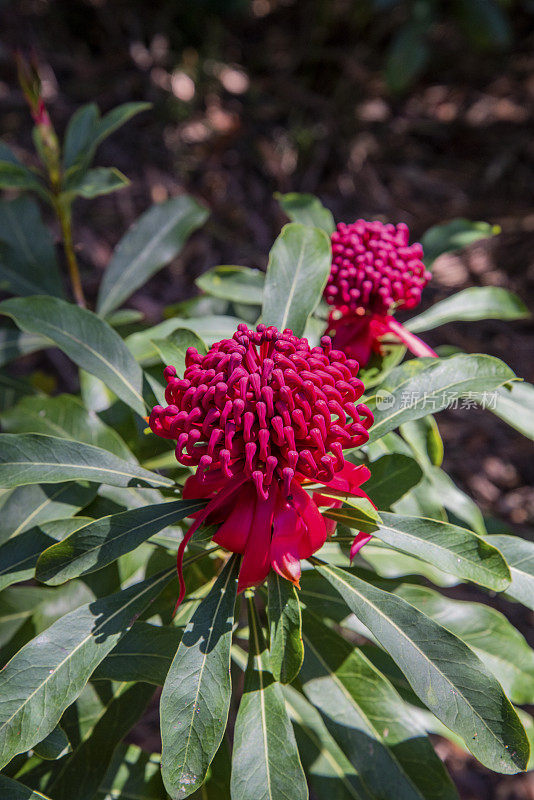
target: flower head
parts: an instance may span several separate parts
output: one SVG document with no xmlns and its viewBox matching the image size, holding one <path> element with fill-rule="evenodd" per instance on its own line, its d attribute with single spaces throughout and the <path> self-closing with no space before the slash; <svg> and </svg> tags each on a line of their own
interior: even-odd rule
<svg viewBox="0 0 534 800">
<path fill-rule="evenodd" d="M 392 318 L 393 311 L 400 308 L 411 309 L 419 304 L 422 291 L 431 277 L 422 260 L 423 250 L 419 243 L 409 245 L 409 231 L 405 224 L 392 225 L 358 220 L 351 224 L 340 223 L 332 236 L 332 262 L 331 271 L 324 293 L 326 301 L 336 309 L 330 316 L 329 327 L 335 333 L 334 344 L 365 365 L 372 351 L 380 352 L 380 338 L 389 333 L 400 339 L 417 355 L 436 355 L 432 350 Z"/>
<path fill-rule="evenodd" d="M 242 323 L 232 338 L 215 343 L 205 356 L 192 347 L 187 351 L 185 375 L 179 379 L 173 366 L 165 368 L 167 407 L 155 406 L 149 419 L 152 432 L 176 441 L 176 458 L 181 464 L 197 468 L 184 487 L 184 497 L 210 498 L 183 541 L 179 553 L 179 574 L 184 547 L 194 531 L 203 523 L 220 525 L 213 540 L 230 551 L 243 553 L 239 589 L 263 582 L 271 567 L 298 585 L 301 559 L 308 557 L 323 545 L 327 535 L 325 523 L 310 495 L 303 488 L 302 483 L 320 483 L 351 492 L 368 478 L 368 470 L 345 463 L 342 450 L 366 443 L 373 416 L 365 405 L 357 403 L 365 388 L 357 376 L 358 364 L 332 348 L 330 338 L 324 336 L 319 347 L 310 348 L 307 340 L 298 338 L 289 329 L 281 333 L 275 328 L 258 325 L 255 332 Z"/>
<path fill-rule="evenodd" d="M 394 308 L 412 309 L 420 302 L 422 290 L 431 278 L 422 261 L 423 249 L 419 243 L 409 245 L 409 230 L 405 224 L 383 224 L 379 221 L 369 222 L 359 220 L 351 224 L 340 223 L 332 236 L 332 263 L 331 272 L 325 291 L 325 297 L 328 303 L 339 308 L 344 307 L 352 311 L 362 309 L 367 313 L 387 314 Z"/>
</svg>

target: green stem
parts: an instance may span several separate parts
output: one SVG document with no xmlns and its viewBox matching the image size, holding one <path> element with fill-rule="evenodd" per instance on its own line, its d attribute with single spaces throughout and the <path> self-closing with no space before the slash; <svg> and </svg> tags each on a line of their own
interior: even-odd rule
<svg viewBox="0 0 534 800">
<path fill-rule="evenodd" d="M 72 237 L 72 220 L 70 207 L 65 207 L 60 198 L 56 198 L 55 206 L 57 215 L 61 226 L 63 245 L 67 263 L 73 295 L 78 306 L 85 308 L 86 303 Z"/>
</svg>

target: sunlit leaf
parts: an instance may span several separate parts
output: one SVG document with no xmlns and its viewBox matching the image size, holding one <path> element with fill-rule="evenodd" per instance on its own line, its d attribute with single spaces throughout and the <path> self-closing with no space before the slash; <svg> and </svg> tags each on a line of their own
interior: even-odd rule
<svg viewBox="0 0 534 800">
<path fill-rule="evenodd" d="M 276 192 L 274 196 L 277 199 L 284 211 L 292 222 L 322 229 L 330 236 L 335 228 L 334 218 L 330 210 L 323 206 L 320 200 L 315 195 L 294 192 L 285 194 L 281 194 Z"/>
<path fill-rule="evenodd" d="M 166 679 L 161 698 L 162 774 L 166 789 L 174 800 L 181 800 L 194 792 L 204 781 L 208 768 L 220 745 L 226 725 L 230 701 L 231 688 L 229 667 L 232 631 L 240 558 L 234 555 L 226 565 L 210 592 L 197 608 L 186 628 Z"/>
<path fill-rule="evenodd" d="M 534 440 L 534 385 L 524 382 L 513 382 L 510 387 L 502 387 L 495 392 L 495 402 L 488 405 L 491 411 L 525 436 Z"/>
<path fill-rule="evenodd" d="M 56 542 L 87 523 L 88 519 L 81 517 L 74 517 L 70 519 L 41 523 L 39 527 L 31 528 L 11 538 L 0 547 L 0 590 L 10 585 L 33 577 L 37 561 L 42 552 Z"/>
<path fill-rule="evenodd" d="M 456 792 L 450 780 L 423 729 L 411 715 L 401 699 L 389 683 L 371 664 L 360 651 L 323 624 L 307 611 L 304 615 L 304 637 L 306 652 L 301 678 L 305 694 L 321 713 L 327 728 L 341 749 L 356 769 L 366 787 L 375 795 L 407 800 L 457 798 Z"/>
<path fill-rule="evenodd" d="M 106 449 L 125 460 L 134 460 L 132 453 L 115 430 L 104 423 L 95 412 L 87 410 L 76 396 L 64 394 L 59 396 L 43 398 L 24 397 L 14 407 L 0 414 L 3 431 L 10 433 L 40 433 L 78 441 Z"/>
<path fill-rule="evenodd" d="M 172 260 L 180 251 L 191 233 L 205 222 L 208 215 L 206 209 L 189 196 L 181 195 L 151 208 L 140 217 L 119 243 L 107 268 L 100 286 L 97 307 L 98 313 L 104 316 L 116 308 L 156 272 Z"/>
<path fill-rule="evenodd" d="M 406 328 L 415 333 L 426 331 L 450 322 L 463 321 L 473 321 L 487 319 L 500 319 L 509 320 L 522 319 L 529 316 L 529 311 L 521 299 L 505 288 L 489 287 L 469 287 L 437 303 L 405 323 Z"/>
<path fill-rule="evenodd" d="M 392 371 L 380 388 L 371 403 L 375 421 L 370 431 L 370 443 L 375 441 L 401 424 L 444 409 L 453 401 L 463 397 L 468 396 L 479 403 L 487 402 L 493 392 L 501 386 L 515 378 L 513 371 L 499 359 L 485 355 L 467 355 L 462 354 L 443 359 L 420 359 L 406 362 Z"/>
<path fill-rule="evenodd" d="M 93 800 L 95 794 L 108 769 L 116 745 L 125 737 L 141 715 L 154 692 L 154 687 L 146 684 L 138 684 L 121 686 L 92 730 L 91 736 L 82 742 L 74 751 L 47 789 L 55 800 L 71 800 L 75 797 L 79 800 Z"/>
<path fill-rule="evenodd" d="M 452 600 L 426 587 L 403 585 L 395 592 L 400 596 L 467 643 L 494 674 L 512 701 L 519 704 L 530 703 L 534 697 L 534 652 L 528 645 L 525 639 L 501 613 L 487 605 Z"/>
<path fill-rule="evenodd" d="M 39 297 L 10 299 L 0 303 L 0 313 L 11 317 L 23 331 L 46 335 L 79 366 L 99 378 L 127 404 L 143 417 L 146 413 L 145 404 L 142 397 L 142 372 L 121 338 L 107 323 L 91 312 L 56 298 L 39 296 Z"/>
<path fill-rule="evenodd" d="M 500 685 L 475 654 L 459 639 L 403 600 L 333 566 L 318 565 L 317 569 L 338 591 L 350 609 L 368 628 L 405 674 L 413 690 L 431 711 L 448 727 L 461 736 L 470 750 L 481 763 L 498 772 L 513 774 L 525 768 L 529 753 L 528 742 L 523 728 L 511 704 L 504 694 Z"/>
<path fill-rule="evenodd" d="M 96 486 L 84 484 L 66 483 L 21 486 L 12 490 L 2 506 L 0 517 L 0 543 L 36 525 L 49 521 L 71 517 L 77 513 L 93 499 L 96 493 Z"/>
<path fill-rule="evenodd" d="M 323 231 L 294 223 L 290 223 L 283 228 L 270 252 L 263 297 L 262 322 L 268 325 L 273 325 L 281 331 L 289 327 L 295 335 L 302 336 L 309 316 L 319 303 L 330 271 L 331 259 L 331 247 L 329 238 Z"/>
<path fill-rule="evenodd" d="M 232 800 L 301 800 L 307 800 L 308 796 L 306 781 L 300 760 L 294 735 L 285 704 L 281 685 L 275 681 L 270 670 L 268 651 L 264 641 L 253 599 L 248 598 L 250 639 L 249 644 L 249 656 L 245 677 L 245 684 L 235 724 L 231 784 Z"/>
<path fill-rule="evenodd" d="M 501 534 L 487 536 L 487 541 L 500 550 L 506 559 L 512 578 L 512 583 L 506 590 L 506 594 L 534 611 L 534 543 L 523 539 L 518 536 L 512 536 Z"/>
<path fill-rule="evenodd" d="M 296 589 L 290 582 L 271 570 L 268 580 L 268 614 L 270 629 L 270 646 L 269 650 L 271 669 L 274 678 L 284 684 L 292 682 L 297 676 L 300 670 L 304 656 L 304 650 L 302 638 L 300 604 Z"/>
<path fill-rule="evenodd" d="M 53 585 L 62 583 L 69 579 L 95 571 L 105 566 L 126 553 L 132 551 L 152 536 L 172 524 L 193 514 L 204 506 L 204 501 L 180 500 L 150 505 L 103 517 L 78 527 L 73 533 L 42 552 L 37 565 L 36 576 L 39 581 Z"/>
<path fill-rule="evenodd" d="M 0 434 L 0 486 L 7 488 L 17 486 L 38 483 L 58 483 L 74 479 L 105 483 L 115 486 L 144 486 L 163 487 L 173 485 L 172 480 L 143 469 L 130 462 L 126 462 L 106 450 L 86 444 L 39 434 Z"/>
<path fill-rule="evenodd" d="M 265 278 L 265 274 L 259 270 L 241 266 L 221 265 L 209 270 L 196 279 L 197 286 L 204 292 L 209 295 L 236 303 L 261 306 L 263 297 L 263 290 Z"/>
<path fill-rule="evenodd" d="M 473 222 L 466 219 L 457 219 L 450 222 L 436 225 L 426 231 L 421 240 L 424 250 L 425 264 L 429 267 L 437 257 L 443 253 L 461 249 L 475 242 L 492 236 L 500 232 L 500 228 L 485 222 Z"/>
<path fill-rule="evenodd" d="M 83 606 L 64 616 L 20 650 L 0 673 L 0 765 L 6 765 L 13 756 L 30 748 L 50 733 L 58 723 L 65 709 L 76 699 L 94 670 L 131 626 L 135 619 L 162 590 L 175 572 L 171 569 L 112 595 Z"/>
</svg>

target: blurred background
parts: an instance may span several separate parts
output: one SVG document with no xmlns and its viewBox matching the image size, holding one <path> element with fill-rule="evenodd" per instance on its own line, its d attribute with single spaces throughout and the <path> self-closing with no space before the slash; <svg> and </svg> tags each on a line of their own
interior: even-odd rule
<svg viewBox="0 0 534 800">
<path fill-rule="evenodd" d="M 192 237 L 181 257 L 151 280 L 128 304 L 144 312 L 149 322 L 160 320 L 166 306 L 195 294 L 194 278 L 216 263 L 265 267 L 269 250 L 285 219 L 272 193 L 294 191 L 316 193 L 341 222 L 361 217 L 408 223 L 415 241 L 429 226 L 461 216 L 498 224 L 503 233 L 456 254 L 439 257 L 423 302 L 427 304 L 470 285 L 498 285 L 514 290 L 532 307 L 534 292 L 534 1 L 523 0 L 150 0 L 0 0 L 0 127 L 3 138 L 27 164 L 32 164 L 31 121 L 15 75 L 13 52 L 37 53 L 48 108 L 59 133 L 80 104 L 95 100 L 103 113 L 122 102 L 148 99 L 154 107 L 130 121 L 99 148 L 99 164 L 119 167 L 132 181 L 127 190 L 93 201 L 80 201 L 75 210 L 75 238 L 89 298 L 93 294 L 115 243 L 137 216 L 151 204 L 186 190 L 206 203 L 212 213 L 206 227 Z M 446 467 L 492 518 L 496 532 L 519 526 L 522 535 L 531 539 L 534 519 L 534 462 L 531 444 L 492 415 L 472 409 L 445 412 L 439 419 L 446 446 Z M 470 352 L 487 352 L 505 359 L 520 376 L 534 382 L 534 350 L 531 321 L 448 325 L 428 335 L 430 345 L 447 342 Z M 448 744 L 439 745 L 464 798 L 533 800 L 534 786 L 528 776 L 496 777 Z M 523 619 L 522 632 L 533 620 Z"/>
</svg>

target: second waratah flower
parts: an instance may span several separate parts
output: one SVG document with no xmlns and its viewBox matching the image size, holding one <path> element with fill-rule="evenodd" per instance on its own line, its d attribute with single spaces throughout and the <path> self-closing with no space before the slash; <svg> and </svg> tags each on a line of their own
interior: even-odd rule
<svg viewBox="0 0 534 800">
<path fill-rule="evenodd" d="M 181 379 L 172 365 L 165 369 L 167 407 L 155 406 L 150 417 L 150 427 L 155 434 L 176 441 L 176 458 L 180 463 L 197 469 L 184 486 L 184 498 L 205 498 L 209 500 L 182 541 L 177 555 L 181 603 L 185 590 L 182 573 L 183 551 L 194 532 L 203 524 L 219 526 L 213 541 L 228 550 L 243 555 L 239 581 L 239 590 L 262 583 L 271 568 L 298 586 L 301 572 L 300 561 L 314 554 L 324 543 L 332 527 L 318 511 L 318 506 L 342 503 L 303 487 L 319 483 L 334 491 L 365 496 L 359 486 L 369 478 L 369 469 L 355 466 L 344 459 L 343 450 L 365 444 L 373 417 L 368 408 L 358 402 L 365 388 L 357 377 L 358 363 L 332 347 L 330 337 L 324 336 L 319 347 L 310 348 L 307 340 L 296 337 L 289 329 L 281 333 L 276 328 L 258 325 L 255 332 L 242 323 L 232 338 L 215 343 L 205 356 L 189 347 L 184 375 Z M 356 537 L 355 549 L 365 542 Z"/>
<path fill-rule="evenodd" d="M 380 353 L 383 339 L 389 335 L 395 341 L 400 341 L 417 356 L 436 356 L 435 352 L 394 318 L 393 313 L 399 309 L 410 310 L 419 304 L 422 291 L 431 277 L 422 260 L 423 250 L 420 244 L 409 244 L 408 226 L 358 220 L 351 224 L 340 223 L 332 236 L 332 261 L 331 272 L 324 292 L 326 301 L 334 307 L 329 319 L 329 329 L 334 335 L 333 344 L 363 365 L 367 364 L 372 352 Z"/>
</svg>

